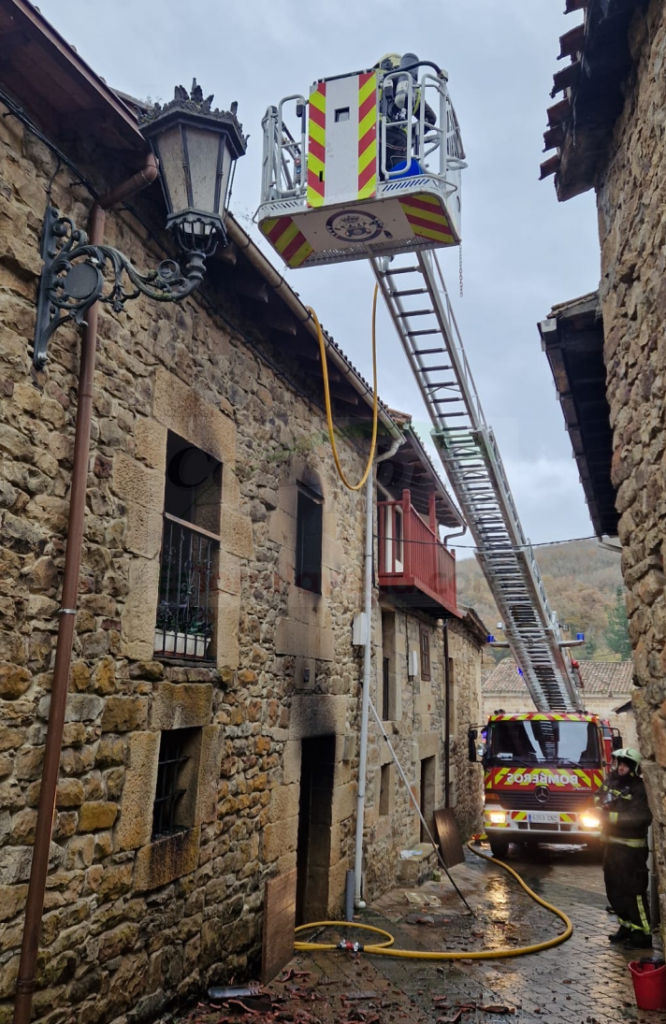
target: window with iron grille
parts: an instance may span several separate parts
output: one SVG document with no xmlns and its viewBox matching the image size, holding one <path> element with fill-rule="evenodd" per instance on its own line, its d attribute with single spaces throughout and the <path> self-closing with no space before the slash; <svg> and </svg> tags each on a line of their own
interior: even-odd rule
<svg viewBox="0 0 666 1024">
<path fill-rule="evenodd" d="M 430 634 L 428 626 L 420 625 L 420 650 L 421 672 L 421 678 L 426 681 L 431 680 L 430 642 Z"/>
<path fill-rule="evenodd" d="M 198 743 L 202 730 L 194 728 L 164 731 L 161 735 L 156 788 L 153 809 L 153 839 L 167 836 L 187 829 L 192 826 L 194 802 L 192 789 L 195 784 L 196 766 L 198 759 Z"/>
<path fill-rule="evenodd" d="M 169 432 L 167 446 L 163 537 L 162 542 L 158 608 L 155 639 L 155 652 L 164 656 L 207 661 L 214 661 L 215 596 L 219 557 L 221 485 L 222 468 L 220 462 L 175 434 Z"/>
<path fill-rule="evenodd" d="M 317 594 L 321 594 L 323 502 L 323 496 L 312 488 L 298 482 L 296 565 L 295 570 L 295 582 L 298 587 Z"/>
</svg>

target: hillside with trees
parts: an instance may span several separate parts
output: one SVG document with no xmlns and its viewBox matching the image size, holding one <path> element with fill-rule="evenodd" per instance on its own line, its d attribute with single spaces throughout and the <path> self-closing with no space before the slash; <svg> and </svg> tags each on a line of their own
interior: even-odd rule
<svg viewBox="0 0 666 1024">
<path fill-rule="evenodd" d="M 613 661 L 625 660 L 631 656 L 619 555 L 601 547 L 594 541 L 573 541 L 534 549 L 551 606 L 555 609 L 562 624 L 568 627 L 567 636 L 573 639 L 579 631 L 585 633 L 587 643 L 580 649 L 580 657 L 586 660 Z M 472 606 L 486 624 L 490 632 L 501 638 L 502 634 L 497 628 L 500 616 L 475 558 L 458 561 L 457 572 L 459 604 Z M 498 659 L 508 652 L 495 651 L 494 656 Z"/>
</svg>

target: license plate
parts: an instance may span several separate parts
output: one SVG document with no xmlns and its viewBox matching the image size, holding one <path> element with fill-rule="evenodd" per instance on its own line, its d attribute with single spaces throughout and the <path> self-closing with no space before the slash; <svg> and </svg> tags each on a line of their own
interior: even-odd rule
<svg viewBox="0 0 666 1024">
<path fill-rule="evenodd" d="M 531 823 L 559 823 L 559 814 L 556 812 L 531 812 L 528 816 L 528 821 Z"/>
</svg>

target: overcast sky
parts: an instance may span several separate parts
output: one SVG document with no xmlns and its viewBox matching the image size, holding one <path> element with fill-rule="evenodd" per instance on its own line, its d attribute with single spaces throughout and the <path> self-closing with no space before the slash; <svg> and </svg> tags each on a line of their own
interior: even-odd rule
<svg viewBox="0 0 666 1024">
<path fill-rule="evenodd" d="M 552 74 L 558 69 L 559 37 L 581 20 L 579 13 L 563 17 L 564 0 L 423 0 L 419 4 L 388 0 L 299 3 L 294 0 L 159 0 L 114 0 L 112 12 L 86 0 L 38 0 L 42 13 L 110 85 L 138 97 L 169 100 L 175 84 L 190 85 L 193 76 L 223 109 L 238 99 L 240 118 L 250 136 L 248 152 L 238 165 L 231 208 L 259 242 L 258 231 L 249 221 L 259 202 L 261 159 L 261 119 L 267 106 L 292 93 L 306 93 L 314 79 L 370 66 L 386 52 L 413 52 L 448 69 L 451 94 L 459 117 L 469 165 L 462 178 L 464 298 L 458 299 L 458 250 L 443 253 L 442 262 L 485 414 L 495 431 L 525 530 L 534 543 L 591 535 L 592 530 L 546 358 L 541 351 L 537 325 L 554 304 L 596 289 L 599 278 L 599 252 L 593 195 L 589 194 L 558 205 L 551 179 L 538 181 Z M 374 279 L 368 266 L 360 263 L 287 272 L 289 281 L 306 303 L 315 306 L 322 321 L 364 376 L 370 379 L 370 308 Z M 412 413 L 424 438 L 431 428 L 388 316 L 382 315 L 380 337 L 380 394 L 387 404 Z"/>
</svg>

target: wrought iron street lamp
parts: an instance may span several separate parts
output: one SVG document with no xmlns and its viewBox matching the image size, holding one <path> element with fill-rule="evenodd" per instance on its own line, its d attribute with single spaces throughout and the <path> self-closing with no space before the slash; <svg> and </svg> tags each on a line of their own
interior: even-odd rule
<svg viewBox="0 0 666 1024">
<path fill-rule="evenodd" d="M 126 302 L 143 294 L 159 302 L 178 302 L 190 294 L 200 285 L 205 273 L 205 259 L 214 252 L 218 244 L 226 245 L 224 214 L 234 161 L 246 152 L 246 140 L 236 116 L 237 103 L 228 112 L 212 109 L 212 95 L 205 99 L 195 79 L 190 94 L 181 85 L 175 89 L 174 100 L 162 107 L 158 104 L 142 119 L 141 128 L 160 163 L 160 175 L 167 208 L 167 224 L 177 245 L 182 261 L 167 259 L 148 272 L 139 271 L 123 253 L 107 244 L 90 244 L 87 235 L 71 219 L 52 206 L 47 207 L 42 233 L 41 252 L 44 264 L 39 289 L 33 363 L 40 369 L 46 364 L 48 341 L 55 330 L 69 319 L 83 325 L 88 309 L 97 301 L 107 303 L 118 313 Z M 125 275 L 131 286 L 127 291 L 123 283 Z"/>
</svg>

